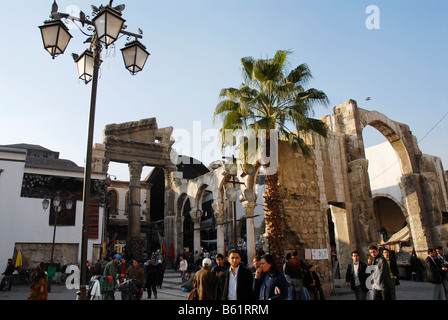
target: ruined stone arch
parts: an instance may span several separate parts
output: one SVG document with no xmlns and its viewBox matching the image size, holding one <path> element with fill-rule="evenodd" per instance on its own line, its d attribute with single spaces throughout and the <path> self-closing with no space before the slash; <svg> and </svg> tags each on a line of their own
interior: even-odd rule
<svg viewBox="0 0 448 320">
<path fill-rule="evenodd" d="M 390 119 L 383 114 L 376 111 L 370 111 L 358 108 L 361 128 L 362 131 L 367 125 L 369 125 L 378 130 L 390 143 L 397 155 L 401 169 L 402 175 L 420 172 L 420 166 L 421 152 L 417 144 L 417 140 L 412 134 L 408 126 Z"/>
</svg>

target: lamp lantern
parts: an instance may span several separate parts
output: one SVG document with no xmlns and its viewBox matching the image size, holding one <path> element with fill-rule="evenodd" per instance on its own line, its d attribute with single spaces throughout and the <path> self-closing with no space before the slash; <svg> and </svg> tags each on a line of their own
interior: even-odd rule
<svg viewBox="0 0 448 320">
<path fill-rule="evenodd" d="M 142 71 L 148 58 L 150 54 L 146 49 L 146 47 L 137 40 L 125 44 L 125 48 L 121 49 L 126 69 L 130 71 L 132 75 L 134 75 L 139 72 Z"/>
<path fill-rule="evenodd" d="M 69 42 L 72 37 L 64 23 L 60 20 L 52 20 L 48 21 L 45 21 L 43 25 L 38 28 L 40 28 L 44 47 L 50 54 L 54 58 L 59 55 L 63 54 Z"/>
<path fill-rule="evenodd" d="M 77 65 L 79 79 L 84 80 L 85 84 L 89 83 L 92 79 L 93 78 L 94 64 L 94 59 L 93 52 L 88 49 L 86 50 L 85 50 L 83 54 L 75 59 L 75 62 Z"/>
<path fill-rule="evenodd" d="M 106 48 L 111 44 L 116 41 L 119 35 L 125 21 L 121 16 L 121 13 L 108 6 L 106 6 L 99 12 L 92 21 L 95 27 L 97 37 L 100 41 L 106 45 Z"/>
</svg>

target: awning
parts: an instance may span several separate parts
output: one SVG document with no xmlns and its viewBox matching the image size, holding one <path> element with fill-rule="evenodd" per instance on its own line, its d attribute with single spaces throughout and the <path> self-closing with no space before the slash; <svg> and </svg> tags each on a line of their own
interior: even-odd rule
<svg viewBox="0 0 448 320">
<path fill-rule="evenodd" d="M 387 242 L 382 242 L 382 244 L 391 244 L 395 243 L 404 242 L 408 241 L 410 238 L 410 230 L 408 226 L 406 225 L 405 227 L 391 236 Z"/>
</svg>

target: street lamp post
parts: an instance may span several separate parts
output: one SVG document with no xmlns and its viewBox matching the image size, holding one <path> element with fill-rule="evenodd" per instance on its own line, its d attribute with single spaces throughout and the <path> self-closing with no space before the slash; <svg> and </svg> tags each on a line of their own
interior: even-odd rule
<svg viewBox="0 0 448 320">
<path fill-rule="evenodd" d="M 72 55 L 77 64 L 78 75 L 86 84 L 92 81 L 86 159 L 84 174 L 83 199 L 83 207 L 81 255 L 80 296 L 80 300 L 86 300 L 87 270 L 88 226 L 88 218 L 90 206 L 90 198 L 92 163 L 92 153 L 97 90 L 99 69 L 101 64 L 101 53 L 103 44 L 107 47 L 114 43 L 122 35 L 126 35 L 128 39 L 136 39 L 128 44 L 122 50 L 125 66 L 133 75 L 142 70 L 149 55 L 145 48 L 138 40 L 142 38 L 142 33 L 139 28 L 139 34 L 131 33 L 123 30 L 125 20 L 120 16 L 126 5 L 111 6 L 114 0 L 110 0 L 107 6 L 92 7 L 94 17 L 91 21 L 81 10 L 80 17 L 73 17 L 68 14 L 58 12 L 58 7 L 55 0 L 52 7 L 51 19 L 40 26 L 44 47 L 53 58 L 64 52 L 71 38 L 70 34 L 61 19 L 72 22 L 80 29 L 82 33 L 89 36 L 85 43 L 91 42 L 90 50 L 86 50 L 80 57 L 76 54 Z M 89 35 L 84 32 L 78 24 L 78 21 L 83 26 L 88 25 L 87 30 L 93 33 Z"/>
</svg>

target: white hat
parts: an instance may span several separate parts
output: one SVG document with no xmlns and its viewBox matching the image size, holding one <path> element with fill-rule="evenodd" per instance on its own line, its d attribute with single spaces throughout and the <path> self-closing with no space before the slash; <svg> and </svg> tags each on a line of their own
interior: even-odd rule
<svg viewBox="0 0 448 320">
<path fill-rule="evenodd" d="M 204 258 L 202 261 L 202 266 L 211 266 L 212 262 L 211 259 L 207 258 Z"/>
</svg>

